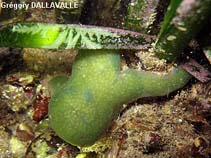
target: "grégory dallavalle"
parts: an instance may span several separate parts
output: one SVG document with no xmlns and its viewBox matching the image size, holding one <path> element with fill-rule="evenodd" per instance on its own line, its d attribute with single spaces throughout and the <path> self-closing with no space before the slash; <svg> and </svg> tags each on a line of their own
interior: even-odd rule
<svg viewBox="0 0 211 158">
<path fill-rule="evenodd" d="M 51 3 L 47 2 L 31 2 L 31 8 L 44 8 L 42 9 L 55 8 L 66 9 L 70 8 L 69 9 L 73 8 L 77 8 L 79 7 L 79 3 L 77 2 L 49 2 Z"/>
</svg>

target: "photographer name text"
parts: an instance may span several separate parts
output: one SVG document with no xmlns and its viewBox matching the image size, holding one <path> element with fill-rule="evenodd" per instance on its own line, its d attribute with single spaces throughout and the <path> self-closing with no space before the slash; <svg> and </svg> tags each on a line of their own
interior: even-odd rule
<svg viewBox="0 0 211 158">
<path fill-rule="evenodd" d="M 23 3 L 15 3 L 9 2 L 11 3 L 1 2 L 0 5 L 1 8 L 13 9 L 16 10 L 23 9 L 28 10 L 30 8 L 36 8 L 49 9 L 53 9 L 57 8 L 62 9 L 74 9 L 79 8 L 79 3 L 77 2 L 49 2 L 51 3 L 47 2 L 39 2 Z"/>
</svg>

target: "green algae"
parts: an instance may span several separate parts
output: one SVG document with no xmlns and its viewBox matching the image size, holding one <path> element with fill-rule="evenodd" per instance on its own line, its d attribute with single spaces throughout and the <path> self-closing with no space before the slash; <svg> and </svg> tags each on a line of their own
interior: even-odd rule
<svg viewBox="0 0 211 158">
<path fill-rule="evenodd" d="M 193 38 L 196 37 L 206 24 L 211 15 L 211 1 L 209 0 L 203 0 L 199 1 L 191 0 L 193 1 L 185 0 L 176 0 L 178 1 L 171 0 L 171 2 L 169 6 L 162 26 L 156 42 L 155 45 L 155 49 L 154 49 L 156 53 L 159 58 L 168 60 L 169 61 L 176 61 L 181 55 L 184 49 Z M 172 37 L 174 38 L 169 38 Z"/>
<path fill-rule="evenodd" d="M 70 25 L 39 23 L 27 22 L 29 23 L 17 23 L 8 25 L 1 28 L 0 33 L 0 47 L 27 48 L 32 48 L 55 49 L 62 49 L 60 50 L 69 49 L 140 49 L 140 45 L 143 45 L 147 43 L 143 35 L 135 32 L 117 29 L 108 28 L 102 27 L 89 26 L 77 25 Z"/>
</svg>

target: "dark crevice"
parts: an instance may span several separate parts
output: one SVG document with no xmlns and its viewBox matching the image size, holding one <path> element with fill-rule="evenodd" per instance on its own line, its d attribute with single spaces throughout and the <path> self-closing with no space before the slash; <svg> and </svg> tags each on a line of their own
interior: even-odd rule
<svg viewBox="0 0 211 158">
<path fill-rule="evenodd" d="M 11 49 L 7 48 L 9 49 L 5 48 L 7 49 L 2 49 L 0 53 L 0 79 L 2 79 L 2 77 L 10 72 L 14 71 L 19 70 L 22 68 L 23 68 L 24 64 L 22 54 L 22 50 L 20 49 L 15 49 L 9 48 Z"/>
<path fill-rule="evenodd" d="M 152 25 L 152 29 L 153 28 L 151 32 L 151 34 L 158 34 L 162 23 L 164 19 L 165 15 L 165 14 L 170 3 L 170 0 L 159 0 L 158 7 L 157 5 L 156 11 L 157 15 L 156 13 L 156 18 Z"/>
<path fill-rule="evenodd" d="M 127 13 L 127 9 L 130 2 L 130 0 L 112 0 L 108 1 L 98 0 L 93 1 L 91 0 L 87 0 L 84 2 L 84 6 L 81 13 L 80 19 L 80 23 L 84 24 L 95 25 L 104 26 L 108 26 L 118 28 L 122 28 L 122 23 Z"/>
</svg>

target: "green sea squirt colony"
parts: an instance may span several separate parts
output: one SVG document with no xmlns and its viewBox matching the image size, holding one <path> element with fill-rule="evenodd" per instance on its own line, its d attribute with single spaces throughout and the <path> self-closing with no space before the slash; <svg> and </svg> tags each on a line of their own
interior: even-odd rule
<svg viewBox="0 0 211 158">
<path fill-rule="evenodd" d="M 71 144 L 79 146 L 85 146 L 93 144 L 108 128 L 111 123 L 113 118 L 118 115 L 122 105 L 142 97 L 155 96 L 163 96 L 184 86 L 190 80 L 190 75 L 181 68 L 175 68 L 167 74 L 159 74 L 131 69 L 120 71 L 120 52 L 110 48 L 123 49 L 131 49 L 140 45 L 146 45 L 146 40 L 140 35 L 129 36 L 128 34 L 119 34 L 114 31 L 107 31 L 93 27 L 87 28 L 77 26 L 37 23 L 20 23 L 7 26 L 1 29 L 0 34 L 0 46 L 15 47 L 41 48 L 50 49 L 80 49 L 78 54 L 73 64 L 71 76 L 67 78 L 63 77 L 57 77 L 51 81 L 53 92 L 50 102 L 49 111 L 50 125 L 59 136 Z"/>
</svg>

